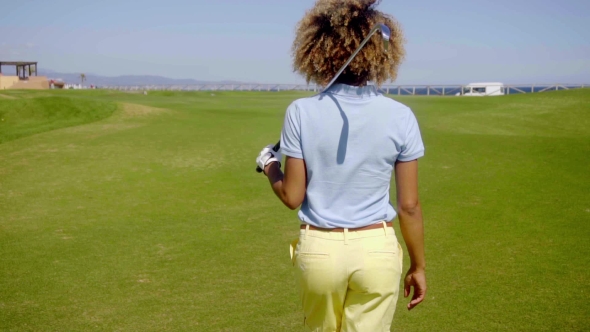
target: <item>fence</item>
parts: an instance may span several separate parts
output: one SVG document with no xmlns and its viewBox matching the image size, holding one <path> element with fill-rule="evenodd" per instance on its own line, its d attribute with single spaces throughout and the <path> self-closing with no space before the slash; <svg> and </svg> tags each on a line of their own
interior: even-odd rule
<svg viewBox="0 0 590 332">
<path fill-rule="evenodd" d="M 288 84 L 202 84 L 200 85 L 146 85 L 124 86 L 103 86 L 100 88 L 124 91 L 266 91 L 270 92 L 289 91 L 307 91 L 316 92 L 321 91 L 321 87 L 316 85 Z M 460 94 L 464 91 L 465 85 L 382 85 L 379 90 L 383 93 L 394 95 L 415 95 L 438 96 L 448 96 Z M 511 94 L 530 93 L 543 92 L 553 90 L 566 90 L 590 87 L 590 84 L 514 84 L 510 85 L 504 85 L 504 94 Z"/>
</svg>

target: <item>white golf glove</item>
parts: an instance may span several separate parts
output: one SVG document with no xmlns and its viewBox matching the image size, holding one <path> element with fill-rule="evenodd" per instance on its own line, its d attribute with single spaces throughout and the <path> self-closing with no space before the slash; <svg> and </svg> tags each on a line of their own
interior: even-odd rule
<svg viewBox="0 0 590 332">
<path fill-rule="evenodd" d="M 263 148 L 259 155 L 256 159 L 256 161 L 259 167 L 264 171 L 266 166 L 271 163 L 274 162 L 278 162 L 280 168 L 282 159 L 282 154 L 273 150 L 274 145 L 270 144 Z"/>
</svg>

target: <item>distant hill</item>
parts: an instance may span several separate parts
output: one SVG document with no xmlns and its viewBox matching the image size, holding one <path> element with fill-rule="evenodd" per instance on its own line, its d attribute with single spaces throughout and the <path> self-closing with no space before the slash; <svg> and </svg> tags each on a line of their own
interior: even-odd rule
<svg viewBox="0 0 590 332">
<path fill-rule="evenodd" d="M 241 82 L 231 81 L 219 81 L 215 82 L 209 81 L 203 81 L 191 79 L 174 79 L 160 76 L 146 75 L 127 75 L 111 77 L 92 74 L 86 74 L 86 80 L 84 85 L 93 85 L 100 86 L 115 85 L 120 86 L 143 85 L 187 85 L 210 84 L 238 84 Z M 62 80 L 67 83 L 74 84 L 80 83 L 80 73 L 61 73 L 48 70 L 39 70 L 38 76 L 47 76 L 49 79 Z"/>
</svg>

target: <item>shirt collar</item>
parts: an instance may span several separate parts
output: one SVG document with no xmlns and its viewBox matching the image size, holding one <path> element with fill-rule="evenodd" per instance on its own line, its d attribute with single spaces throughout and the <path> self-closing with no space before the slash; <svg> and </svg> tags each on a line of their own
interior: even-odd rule
<svg viewBox="0 0 590 332">
<path fill-rule="evenodd" d="M 334 84 L 325 92 L 328 93 L 340 96 L 355 97 L 359 98 L 366 97 L 375 96 L 379 95 L 378 91 L 374 85 L 369 85 L 360 87 L 338 83 Z"/>
</svg>

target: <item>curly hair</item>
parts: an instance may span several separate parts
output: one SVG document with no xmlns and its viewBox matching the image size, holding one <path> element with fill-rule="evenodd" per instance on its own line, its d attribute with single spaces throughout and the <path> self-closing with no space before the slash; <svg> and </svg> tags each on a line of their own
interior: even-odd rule
<svg viewBox="0 0 590 332">
<path fill-rule="evenodd" d="M 364 47 L 340 76 L 341 80 L 353 80 L 363 85 L 370 81 L 380 85 L 389 79 L 393 81 L 397 76 L 398 68 L 405 55 L 403 34 L 399 23 L 391 16 L 378 11 L 374 8 L 379 4 L 380 0 L 318 0 L 313 8 L 309 10 L 298 24 L 296 30 L 296 36 L 292 46 L 293 62 L 294 71 L 305 76 L 307 83 L 313 82 L 326 86 L 377 23 L 384 23 L 391 31 L 389 50 L 385 52 L 380 36 L 374 36 Z"/>
</svg>

